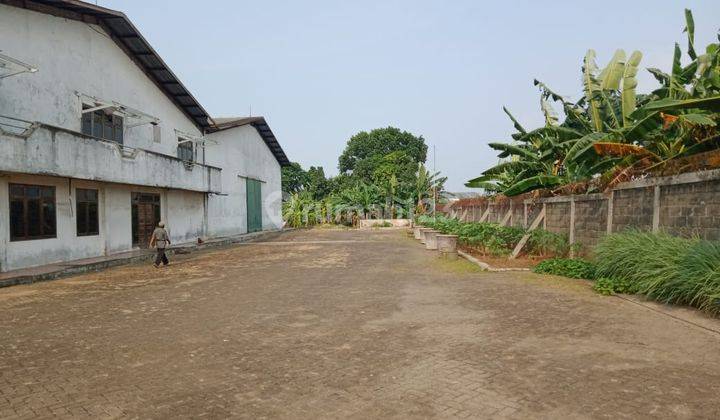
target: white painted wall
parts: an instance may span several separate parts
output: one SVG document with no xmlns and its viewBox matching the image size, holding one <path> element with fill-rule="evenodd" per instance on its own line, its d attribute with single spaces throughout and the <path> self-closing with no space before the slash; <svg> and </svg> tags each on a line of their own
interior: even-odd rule
<svg viewBox="0 0 720 420">
<path fill-rule="evenodd" d="M 37 67 L 39 71 L 33 74 L 24 74 L 4 79 L 0 83 L 0 114 L 31 121 L 37 121 L 80 132 L 81 128 L 81 103 L 75 91 L 107 100 L 116 101 L 159 118 L 162 135 L 162 143 L 154 143 L 152 139 L 152 128 L 149 124 L 125 130 L 125 142 L 127 146 L 143 148 L 174 156 L 177 154 L 177 139 L 174 129 L 197 135 L 201 133 L 193 123 L 142 71 L 110 38 L 100 27 L 76 21 L 0 4 L 0 49 L 5 54 Z"/>
<path fill-rule="evenodd" d="M 205 236 L 203 231 L 204 227 L 205 210 L 204 208 L 205 194 L 190 193 L 185 191 L 173 190 L 166 190 L 164 204 L 161 202 L 164 220 L 172 243 L 195 242 L 197 238 Z"/>
<path fill-rule="evenodd" d="M 0 267 L 2 271 L 110 254 L 131 250 L 131 192 L 156 192 L 161 194 L 161 211 L 173 243 L 191 242 L 202 236 L 225 236 L 245 233 L 247 229 L 246 192 L 245 177 L 262 180 L 263 228 L 267 230 L 282 228 L 280 165 L 253 126 L 243 126 L 208 135 L 219 143 L 208 147 L 206 156 L 200 150 L 198 162 L 222 168 L 220 184 L 195 171 L 209 169 L 195 166 L 192 175 L 169 167 L 157 168 L 163 158 L 142 157 L 147 161 L 141 169 L 112 153 L 113 165 L 108 164 L 111 153 L 100 151 L 104 146 L 100 141 L 79 148 L 83 139 L 67 133 L 56 134 L 34 141 L 3 136 L 0 160 Z M 35 121 L 77 132 L 81 131 L 81 102 L 75 91 L 103 99 L 118 102 L 159 118 L 162 135 L 161 143 L 153 142 L 150 124 L 125 130 L 124 145 L 174 156 L 178 153 L 175 129 L 195 135 L 201 134 L 194 124 L 98 26 L 0 4 L 0 51 L 38 68 L 39 72 L 0 80 L 0 114 L 30 121 Z M 57 238 L 10 242 L 8 185 L 12 182 L 56 186 Z M 77 237 L 73 197 L 75 187 L 90 187 L 99 189 L 100 235 L 92 237 Z M 210 195 L 185 189 L 199 190 L 208 182 L 223 190 L 223 195 Z M 152 175 L 163 178 L 153 183 Z M 162 189 L 157 186 L 182 189 Z"/>
<path fill-rule="evenodd" d="M 216 141 L 217 145 L 208 146 L 206 150 L 207 164 L 222 167 L 222 181 L 223 191 L 227 196 L 210 195 L 208 207 L 208 232 L 210 236 L 227 236 L 247 232 L 246 180 L 238 175 L 263 181 L 261 188 L 263 203 L 263 230 L 278 229 L 282 227 L 281 204 L 281 170 L 278 162 L 254 127 L 247 125 L 210 134 L 205 136 Z"/>
<path fill-rule="evenodd" d="M 165 221 L 172 242 L 176 244 L 195 241 L 202 236 L 204 213 L 204 193 L 175 190 L 163 190 L 155 188 L 103 183 L 55 177 L 15 174 L 1 174 L 0 179 L 0 200 L 3 204 L 0 208 L 0 268 L 4 271 L 64 261 L 94 257 L 132 250 L 131 223 L 131 192 L 148 192 L 161 194 L 161 216 Z M 11 242 L 9 230 L 9 206 L 8 187 L 9 183 L 56 186 L 56 208 L 57 234 L 55 238 Z M 99 236 L 76 236 L 76 223 L 75 188 L 90 188 L 99 190 Z"/>
<path fill-rule="evenodd" d="M 35 173 L 39 171 L 45 174 L 91 180 L 199 191 L 221 191 L 220 169 L 201 165 L 188 165 L 173 156 L 139 150 L 124 156 L 116 143 L 99 140 L 76 133 L 43 126 L 34 127 L 28 137 L 0 134 L 0 171 L 27 173 Z"/>
<path fill-rule="evenodd" d="M 74 188 L 92 188 L 99 189 L 99 202 L 103 199 L 105 191 L 95 183 L 72 181 L 72 197 L 70 193 L 69 179 L 13 174 L 0 177 L 0 196 L 3 204 L 0 211 L 0 231 L 2 238 L 4 255 L 0 255 L 3 271 L 16 268 L 34 266 L 60 261 L 84 258 L 103 254 L 104 250 L 105 233 L 102 228 L 99 236 L 76 236 L 76 224 L 74 202 Z M 9 206 L 8 183 L 55 186 L 56 202 L 57 237 L 49 239 L 9 242 Z"/>
</svg>

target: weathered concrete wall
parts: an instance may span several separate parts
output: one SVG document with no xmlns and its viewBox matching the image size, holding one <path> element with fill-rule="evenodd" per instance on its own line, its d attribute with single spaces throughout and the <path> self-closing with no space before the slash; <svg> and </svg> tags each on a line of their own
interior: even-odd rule
<svg viewBox="0 0 720 420">
<path fill-rule="evenodd" d="M 544 228 L 549 231 L 560 234 L 568 235 L 570 230 L 570 203 L 566 202 L 560 203 L 546 203 L 546 212 Z"/>
<path fill-rule="evenodd" d="M 203 235 L 204 197 L 203 193 L 87 181 L 56 177 L 16 174 L 1 174 L 0 179 L 0 202 L 4 203 L 0 208 L 0 270 L 4 271 L 58 262 L 99 256 L 132 250 L 131 223 L 131 192 L 148 192 L 160 194 L 161 200 L 161 216 L 166 222 L 172 243 L 192 242 Z M 54 186 L 56 195 L 56 223 L 57 234 L 55 238 L 10 242 L 8 184 L 17 183 Z M 99 210 L 99 234 L 95 236 L 77 236 L 76 225 L 75 192 L 77 188 L 90 188 L 99 190 L 98 204 Z"/>
<path fill-rule="evenodd" d="M 661 226 L 669 232 L 676 235 L 689 237 L 696 236 L 711 240 L 720 240 L 720 182 L 714 181 L 706 181 L 690 184 L 670 185 L 661 187 L 659 220 Z"/>
<path fill-rule="evenodd" d="M 27 138 L 0 133 L 0 171 L 23 173 L 37 173 L 91 180 L 202 191 L 220 192 L 222 188 L 219 168 L 197 164 L 187 165 L 175 157 L 137 149 L 129 152 L 124 156 L 118 145 L 112 142 L 102 141 L 77 133 L 45 126 L 35 126 Z"/>
<path fill-rule="evenodd" d="M 605 235 L 607 231 L 607 218 L 608 202 L 604 199 L 599 200 L 577 200 L 575 204 L 575 242 L 581 245 L 581 252 L 588 250 L 595 246 L 601 237 Z"/>
<path fill-rule="evenodd" d="M 37 121 L 79 132 L 81 128 L 81 112 L 82 104 L 77 92 L 120 103 L 137 109 L 160 119 L 161 143 L 153 143 L 152 126 L 147 124 L 125 130 L 125 145 L 142 148 L 173 156 L 177 154 L 177 139 L 175 129 L 195 135 L 202 134 L 193 123 L 142 71 L 115 43 L 99 26 L 0 4 L 0 36 L 3 53 L 39 68 L 37 73 L 7 78 L 0 81 L 0 114 L 32 121 Z"/>
<path fill-rule="evenodd" d="M 653 203 L 654 195 L 653 188 L 640 188 L 636 189 L 619 190 L 614 192 L 614 198 L 612 228 L 614 232 L 620 232 L 629 229 L 651 230 L 653 218 Z"/>
<path fill-rule="evenodd" d="M 630 229 L 650 231 L 666 231 L 677 236 L 696 237 L 720 241 L 720 169 L 693 173 L 686 173 L 669 177 L 645 178 L 618 185 L 613 191 L 602 194 L 551 197 L 525 201 L 528 227 L 538 217 L 544 205 L 547 212 L 539 227 L 568 236 L 573 243 L 581 245 L 580 253 L 588 253 L 607 232 L 620 232 Z M 461 214 L 464 210 L 462 205 L 454 205 L 453 214 Z"/>
<path fill-rule="evenodd" d="M 175 243 L 192 242 L 205 235 L 205 194 L 195 194 L 177 190 L 169 190 L 165 192 L 165 209 L 167 209 L 164 216 L 171 238 Z"/>
<path fill-rule="evenodd" d="M 512 214 L 511 219 L 511 225 L 517 227 L 524 227 L 524 204 L 521 202 L 513 202 Z"/>
<path fill-rule="evenodd" d="M 206 137 L 218 143 L 207 148 L 207 163 L 222 167 L 222 181 L 224 196 L 210 195 L 208 201 L 208 233 L 212 236 L 222 236 L 233 235 L 247 232 L 246 178 L 261 180 L 263 230 L 280 229 L 283 225 L 281 210 L 282 199 L 281 188 L 281 169 L 276 159 L 254 127 L 247 125 L 210 134 Z"/>
<path fill-rule="evenodd" d="M 245 176 L 262 180 L 263 228 L 267 230 L 282 228 L 280 166 L 255 129 L 249 125 L 205 136 L 220 143 L 210 146 L 212 157 L 201 146 L 197 151 L 197 165 L 187 166 L 177 158 L 178 131 L 197 136 L 203 135 L 195 125 L 98 26 L 0 4 L 0 48 L 4 53 L 37 67 L 39 72 L 0 80 L 0 115 L 41 123 L 25 138 L 0 132 L 0 270 L 7 270 L 131 250 L 131 192 L 158 192 L 161 197 L 161 213 L 173 242 L 195 241 L 198 237 L 234 235 L 247 231 Z M 57 238 L 9 242 L 8 182 L 56 186 Z M 153 127 L 149 124 L 131 127 L 136 120 L 125 118 L 124 148 L 80 134 L 82 99 L 77 93 L 120 103 L 160 119 L 160 142 L 153 141 Z M 71 200 L 76 187 L 82 184 L 99 189 L 100 235 L 78 238 Z"/>
</svg>

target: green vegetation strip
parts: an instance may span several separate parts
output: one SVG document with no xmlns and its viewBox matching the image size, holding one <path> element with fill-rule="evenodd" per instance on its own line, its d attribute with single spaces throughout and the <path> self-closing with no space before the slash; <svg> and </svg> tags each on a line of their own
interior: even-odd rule
<svg viewBox="0 0 720 420">
<path fill-rule="evenodd" d="M 531 235 L 525 249 L 529 255 L 550 256 L 566 256 L 571 249 L 566 236 L 539 229 L 529 232 L 522 227 L 502 226 L 496 223 L 461 222 L 459 220 L 440 216 L 436 217 L 426 216 L 421 216 L 416 220 L 420 224 L 438 230 L 446 234 L 457 235 L 459 244 L 474 248 L 484 255 L 499 256 L 508 256 L 515 246 L 527 232 Z"/>
<path fill-rule="evenodd" d="M 550 259 L 538 264 L 533 271 L 537 273 L 559 275 L 574 278 L 583 278 L 595 281 L 593 289 L 602 294 L 640 294 L 658 302 L 691 306 L 715 315 L 720 314 L 720 242 L 676 237 L 666 233 L 654 233 L 638 231 L 627 231 L 606 236 L 597 246 L 594 251 L 594 262 L 577 259 Z"/>
</svg>

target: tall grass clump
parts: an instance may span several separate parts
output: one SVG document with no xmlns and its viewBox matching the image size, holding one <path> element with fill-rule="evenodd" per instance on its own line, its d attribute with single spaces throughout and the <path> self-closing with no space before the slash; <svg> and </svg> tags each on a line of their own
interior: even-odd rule
<svg viewBox="0 0 720 420">
<path fill-rule="evenodd" d="M 666 233 L 653 233 L 637 231 L 630 231 L 606 236 L 595 249 L 596 273 L 597 278 L 616 279 L 627 283 L 637 292 L 660 302 L 690 305 L 715 314 L 720 313 L 720 243 L 695 239 L 687 239 L 672 236 Z"/>
</svg>

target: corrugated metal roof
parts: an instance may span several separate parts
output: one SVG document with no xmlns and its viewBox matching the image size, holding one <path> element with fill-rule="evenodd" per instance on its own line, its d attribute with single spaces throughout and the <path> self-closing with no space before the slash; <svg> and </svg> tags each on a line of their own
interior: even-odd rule
<svg viewBox="0 0 720 420">
<path fill-rule="evenodd" d="M 242 126 L 247 125 L 252 125 L 258 132 L 281 166 L 288 166 L 290 162 L 266 121 L 264 117 L 259 116 L 255 117 L 214 118 L 215 123 L 214 127 L 210 128 L 209 132 L 215 132 Z"/>
<path fill-rule="evenodd" d="M 210 116 L 162 59 L 124 13 L 78 0 L 0 0 L 0 3 L 102 26 L 111 36 L 116 43 L 141 69 L 198 127 L 203 132 L 213 132 L 249 124 L 255 127 L 279 163 L 284 166 L 290 163 L 282 148 L 263 117 L 221 118 L 214 120 Z"/>
<path fill-rule="evenodd" d="M 0 3 L 32 10 L 44 13 L 102 26 L 121 49 L 126 52 L 141 69 L 198 127 L 202 132 L 211 127 L 213 123 L 210 116 L 146 40 L 124 13 L 77 0 L 0 0 Z"/>
</svg>

